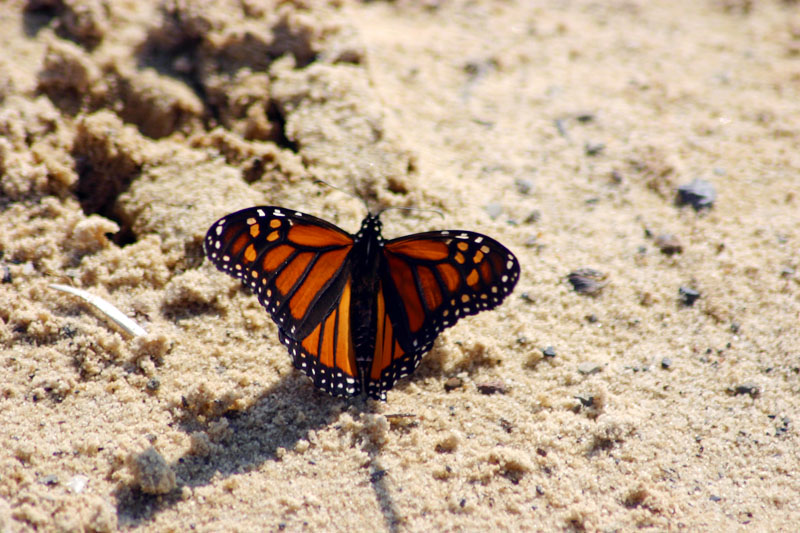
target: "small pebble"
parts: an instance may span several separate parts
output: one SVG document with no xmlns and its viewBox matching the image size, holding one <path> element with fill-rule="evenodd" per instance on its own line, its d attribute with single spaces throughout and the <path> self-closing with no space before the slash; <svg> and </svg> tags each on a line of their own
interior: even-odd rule
<svg viewBox="0 0 800 533">
<path fill-rule="evenodd" d="M 555 126 L 560 135 L 565 138 L 568 138 L 569 135 L 566 127 L 565 120 L 560 118 L 554 121 Z"/>
<path fill-rule="evenodd" d="M 533 188 L 533 181 L 526 179 L 516 179 L 515 184 L 518 192 L 523 195 L 529 195 Z"/>
<path fill-rule="evenodd" d="M 578 373 L 585 375 L 589 375 L 597 373 L 602 370 L 602 366 L 595 362 L 585 362 L 578 365 Z"/>
<path fill-rule="evenodd" d="M 604 282 L 607 276 L 601 272 L 588 268 L 582 268 L 571 272 L 568 276 L 568 281 L 572 284 L 574 291 L 582 294 L 593 295 L 598 293 L 608 283 Z"/>
<path fill-rule="evenodd" d="M 2 283 L 6 284 L 12 282 L 12 275 L 10 270 L 8 266 L 6 265 L 2 265 Z"/>
<path fill-rule="evenodd" d="M 781 420 L 782 424 L 776 428 L 775 436 L 781 436 L 789 431 L 790 427 L 791 421 L 789 417 L 783 417 Z"/>
<path fill-rule="evenodd" d="M 529 224 L 535 223 L 539 221 L 541 218 L 541 212 L 538 210 L 532 210 L 527 216 L 524 220 L 524 223 Z"/>
<path fill-rule="evenodd" d="M 591 112 L 581 112 L 583 113 L 578 113 L 575 117 L 575 118 L 578 122 L 585 123 L 591 122 L 595 119 L 595 115 Z"/>
<path fill-rule="evenodd" d="M 692 306 L 695 302 L 700 296 L 700 292 L 690 287 L 683 286 L 679 288 L 679 295 L 684 305 L 688 306 Z"/>
<path fill-rule="evenodd" d="M 50 474 L 50 475 L 43 476 L 39 481 L 41 484 L 46 485 L 57 485 L 59 481 L 58 476 L 54 474 Z"/>
<path fill-rule="evenodd" d="M 146 386 L 147 389 L 152 392 L 157 391 L 160 387 L 160 381 L 157 377 L 153 377 L 147 381 Z"/>
<path fill-rule="evenodd" d="M 747 394 L 752 398 L 756 398 L 760 396 L 761 392 L 761 388 L 755 383 L 751 382 L 747 382 L 736 386 L 731 390 L 730 388 L 729 391 L 734 395 L 742 395 Z"/>
<path fill-rule="evenodd" d="M 492 380 L 490 381 L 484 382 L 476 385 L 478 391 L 485 395 L 500 394 L 506 394 L 508 390 L 507 386 L 503 381 L 499 380 Z"/>
<path fill-rule="evenodd" d="M 448 392 L 454 390 L 463 386 L 463 379 L 454 376 L 447 379 L 444 384 L 444 389 Z"/>
<path fill-rule="evenodd" d="M 75 494 L 80 494 L 85 488 L 88 483 L 89 479 L 87 476 L 81 475 L 74 475 L 65 485 Z"/>
<path fill-rule="evenodd" d="M 668 255 L 680 254 L 683 250 L 681 243 L 675 235 L 669 234 L 660 234 L 655 239 L 655 244 L 663 254 Z"/>
<path fill-rule="evenodd" d="M 700 210 L 706 208 L 711 208 L 716 199 L 716 191 L 712 183 L 701 179 L 696 179 L 687 184 L 681 185 L 678 189 L 677 201 L 678 205 L 684 205 L 689 204 L 696 210 Z"/>
<path fill-rule="evenodd" d="M 672 363 L 671 359 L 667 357 L 663 357 L 661 361 L 661 365 L 662 369 L 668 369 L 671 367 Z"/>
<path fill-rule="evenodd" d="M 501 204 L 496 202 L 493 202 L 486 205 L 485 209 L 487 213 L 490 217 L 493 220 L 499 217 L 503 213 L 503 208 Z"/>
<path fill-rule="evenodd" d="M 556 351 L 554 347 L 552 346 L 546 346 L 542 351 L 543 356 L 545 357 L 552 358 L 556 357 Z"/>
<path fill-rule="evenodd" d="M 594 397 L 592 396 L 575 396 L 574 398 L 578 400 L 582 406 L 587 408 L 592 406 L 594 403 Z"/>
<path fill-rule="evenodd" d="M 590 156 L 594 156 L 600 154 L 605 148 L 605 143 L 586 142 L 584 147 L 585 149 L 585 153 Z"/>
</svg>

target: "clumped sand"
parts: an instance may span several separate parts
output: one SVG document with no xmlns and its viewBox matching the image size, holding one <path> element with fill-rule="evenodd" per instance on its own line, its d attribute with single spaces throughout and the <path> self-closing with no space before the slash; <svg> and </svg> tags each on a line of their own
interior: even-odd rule
<svg viewBox="0 0 800 533">
<path fill-rule="evenodd" d="M 800 520 L 800 208 L 800 11 L 796 2 L 718 0 L 666 2 L 323 1 L 235 1 L 11 0 L 0 11 L 0 531 L 83 531 L 144 530 L 259 531 L 716 530 L 795 530 Z M 366 213 L 362 203 L 316 180 L 362 195 L 371 204 L 440 209 L 442 213 L 390 211 L 383 217 L 387 238 L 429 229 L 462 228 L 488 233 L 515 251 L 523 267 L 518 289 L 499 309 L 466 319 L 443 334 L 415 374 L 392 389 L 386 403 L 331 399 L 295 370 L 258 300 L 203 260 L 202 237 L 212 222 L 226 213 L 256 204 L 275 204 L 315 214 L 353 231 Z M 108 300 L 147 329 L 148 336 L 131 339 L 80 299 L 48 288 L 50 283 L 68 283 Z M 675 205 L 677 188 L 698 178 L 712 183 L 718 196 L 710 210 Z M 595 294 L 575 293 L 567 275 L 584 267 L 597 270 Z M 701 294 L 686 306 L 686 288 Z"/>
</svg>

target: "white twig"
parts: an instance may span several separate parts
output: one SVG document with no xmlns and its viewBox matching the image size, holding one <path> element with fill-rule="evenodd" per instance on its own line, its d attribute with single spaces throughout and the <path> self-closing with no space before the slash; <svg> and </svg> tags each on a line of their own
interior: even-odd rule
<svg viewBox="0 0 800 533">
<path fill-rule="evenodd" d="M 135 337 L 147 335 L 147 331 L 117 308 L 107 301 L 84 290 L 61 284 L 49 284 L 50 288 L 69 293 L 79 297 L 83 299 L 109 318 L 130 335 Z"/>
</svg>

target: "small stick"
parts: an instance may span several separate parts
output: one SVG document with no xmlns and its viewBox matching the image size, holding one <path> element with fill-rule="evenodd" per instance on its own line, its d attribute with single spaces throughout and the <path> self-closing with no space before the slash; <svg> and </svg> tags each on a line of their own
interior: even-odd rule
<svg viewBox="0 0 800 533">
<path fill-rule="evenodd" d="M 49 284 L 50 288 L 69 293 L 79 297 L 96 308 L 99 311 L 105 315 L 126 332 L 133 337 L 147 335 L 147 331 L 109 302 L 84 290 L 61 284 Z"/>
</svg>

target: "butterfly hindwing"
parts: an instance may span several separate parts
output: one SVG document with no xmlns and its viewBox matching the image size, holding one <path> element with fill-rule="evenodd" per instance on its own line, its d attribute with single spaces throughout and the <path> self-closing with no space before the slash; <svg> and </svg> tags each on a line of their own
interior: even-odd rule
<svg viewBox="0 0 800 533">
<path fill-rule="evenodd" d="M 294 364 L 312 378 L 317 386 L 334 394 L 353 394 L 346 389 L 354 389 L 354 380 L 357 375 L 350 331 L 350 255 L 353 245 L 353 237 L 332 224 L 313 216 L 276 207 L 263 206 L 242 210 L 220 219 L 208 231 L 205 241 L 206 255 L 221 271 L 238 278 L 254 291 L 279 329 L 281 341 L 290 349 Z"/>
<path fill-rule="evenodd" d="M 312 379 L 316 387 L 336 396 L 353 396 L 361 393 L 361 383 L 355 356 L 355 350 L 351 333 L 351 283 L 349 279 L 345 284 L 337 304 L 307 336 L 298 340 L 287 335 L 283 330 L 279 330 L 279 337 L 282 343 L 288 347 L 294 365 Z"/>
<path fill-rule="evenodd" d="M 496 307 L 510 294 L 519 278 L 520 270 L 518 261 L 512 253 L 497 241 L 479 233 L 450 230 L 415 234 L 388 241 L 384 245 L 380 273 L 380 289 L 376 306 L 377 312 L 375 353 L 366 386 L 368 392 L 376 391 L 381 395 L 399 379 L 413 372 L 440 332 L 456 323 L 460 318 Z"/>
<path fill-rule="evenodd" d="M 367 393 L 373 398 L 385 400 L 386 392 L 401 378 L 413 372 L 419 362 L 421 355 L 416 356 L 412 353 L 407 353 L 400 344 L 393 321 L 389 314 L 382 282 L 380 282 L 376 297 L 375 308 L 375 318 L 374 347 L 369 370 L 365 376 L 366 380 L 364 386 Z"/>
</svg>

